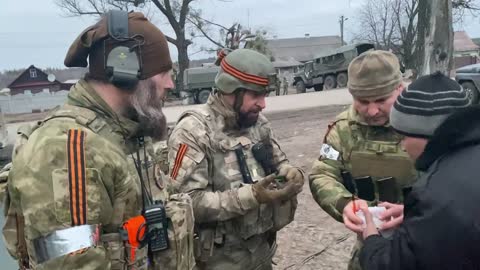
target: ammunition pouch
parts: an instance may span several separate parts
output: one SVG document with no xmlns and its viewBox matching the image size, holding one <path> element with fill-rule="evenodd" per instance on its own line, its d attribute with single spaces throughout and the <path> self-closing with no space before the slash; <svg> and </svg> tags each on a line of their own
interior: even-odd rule
<svg viewBox="0 0 480 270">
<path fill-rule="evenodd" d="M 350 158 L 351 166 L 351 173 L 354 180 L 358 196 L 363 199 L 370 201 L 388 201 L 394 203 L 398 203 L 403 201 L 403 189 L 411 186 L 416 178 L 413 166 L 413 162 L 406 156 L 394 153 L 374 152 L 367 152 L 353 151 Z"/>
<path fill-rule="evenodd" d="M 247 239 L 255 235 L 259 235 L 264 233 L 268 231 L 273 228 L 273 206 L 265 204 L 260 204 L 259 207 L 250 211 L 246 214 L 242 216 L 236 218 L 232 221 L 233 233 L 238 235 L 243 239 Z"/>
<path fill-rule="evenodd" d="M 126 269 L 131 270 L 136 269 L 144 270 L 148 269 L 148 250 L 147 246 L 141 248 L 137 247 L 133 247 L 129 244 L 125 242 L 121 234 L 119 233 L 108 233 L 102 235 L 100 239 L 108 253 L 111 263 L 111 270 L 122 270 Z M 130 254 L 135 254 L 135 258 L 133 259 Z"/>
<path fill-rule="evenodd" d="M 193 210 L 190 197 L 185 194 L 173 194 L 169 199 L 165 205 L 166 214 L 168 219 L 168 234 L 169 248 L 161 251 L 153 252 L 152 257 L 152 261 L 153 269 L 165 269 L 169 270 L 173 269 L 180 270 L 192 270 L 195 264 L 194 255 L 194 219 Z"/>
<path fill-rule="evenodd" d="M 290 200 L 279 203 L 274 204 L 273 207 L 273 231 L 279 231 L 294 220 L 294 217 L 298 202 L 296 197 L 295 197 L 291 199 Z"/>
</svg>

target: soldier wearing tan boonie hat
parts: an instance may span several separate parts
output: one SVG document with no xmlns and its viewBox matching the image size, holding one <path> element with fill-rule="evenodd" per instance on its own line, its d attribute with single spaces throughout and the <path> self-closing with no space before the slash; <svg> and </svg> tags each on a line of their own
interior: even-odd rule
<svg viewBox="0 0 480 270">
<path fill-rule="evenodd" d="M 389 125 L 389 113 L 397 97 L 404 89 L 399 62 L 396 56 L 390 52 L 377 50 L 366 52 L 353 59 L 349 66 L 348 71 L 349 80 L 347 86 L 353 97 L 353 104 L 345 111 L 341 113 L 329 127 L 320 151 L 320 157 L 314 162 L 311 175 L 309 176 L 311 192 L 314 198 L 323 210 L 338 221 L 343 222 L 349 230 L 359 233 L 363 231 L 362 222 L 354 212 L 362 206 L 371 205 L 381 201 L 389 201 L 394 204 L 403 202 L 402 188 L 410 187 L 415 178 L 415 172 L 412 162 L 408 156 L 401 148 L 399 143 L 402 137 Z M 352 251 L 352 258 L 349 263 L 348 270 L 354 270 L 361 269 L 358 256 L 362 243 L 358 240 Z M 369 198 L 359 191 L 357 183 L 361 184 L 360 178 L 370 175 L 372 184 Z M 383 229 L 387 229 L 393 225 L 385 223 Z M 353 181 L 348 181 L 348 174 Z"/>
</svg>

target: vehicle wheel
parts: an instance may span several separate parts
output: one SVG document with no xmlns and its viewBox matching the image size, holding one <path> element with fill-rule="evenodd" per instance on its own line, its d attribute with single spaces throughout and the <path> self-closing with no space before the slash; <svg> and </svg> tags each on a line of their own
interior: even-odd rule
<svg viewBox="0 0 480 270">
<path fill-rule="evenodd" d="M 318 91 L 322 91 L 323 89 L 323 84 L 316 84 L 318 85 L 314 85 L 314 90 L 318 92 Z"/>
<path fill-rule="evenodd" d="M 478 90 L 472 82 L 465 82 L 461 84 L 467 93 L 467 94 L 471 100 L 472 104 L 477 104 L 479 99 L 479 94 Z"/>
<path fill-rule="evenodd" d="M 327 75 L 324 81 L 324 88 L 325 90 L 334 89 L 336 86 L 336 79 L 334 75 Z"/>
<path fill-rule="evenodd" d="M 337 84 L 338 88 L 345 88 L 347 86 L 348 78 L 347 73 L 342 72 L 337 75 Z"/>
<path fill-rule="evenodd" d="M 306 92 L 306 88 L 304 82 L 302 81 L 298 81 L 296 84 L 296 86 L 297 94 L 304 93 Z"/>
<path fill-rule="evenodd" d="M 197 97 L 196 102 L 197 100 L 197 104 L 202 104 L 206 103 L 210 95 L 211 90 L 207 89 L 203 89 L 197 93 Z"/>
</svg>

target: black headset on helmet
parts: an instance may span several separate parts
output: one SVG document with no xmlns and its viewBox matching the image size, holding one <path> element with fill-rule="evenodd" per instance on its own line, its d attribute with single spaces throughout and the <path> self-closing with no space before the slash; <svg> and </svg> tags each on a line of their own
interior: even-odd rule
<svg viewBox="0 0 480 270">
<path fill-rule="evenodd" d="M 128 12 L 120 10 L 110 10 L 107 14 L 107 26 L 109 37 L 104 42 L 104 52 L 107 49 L 106 42 L 112 41 L 119 45 L 114 45 L 110 52 L 104 56 L 105 72 L 109 81 L 114 85 L 122 89 L 130 90 L 134 90 L 141 76 L 142 64 L 140 56 L 139 58 L 141 46 L 144 41 L 142 35 L 129 36 L 128 17 Z"/>
</svg>

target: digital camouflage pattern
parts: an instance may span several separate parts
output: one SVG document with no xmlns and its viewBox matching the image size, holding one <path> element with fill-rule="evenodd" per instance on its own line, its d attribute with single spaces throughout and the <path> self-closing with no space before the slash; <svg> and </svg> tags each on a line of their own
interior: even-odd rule
<svg viewBox="0 0 480 270">
<path fill-rule="evenodd" d="M 17 256 L 17 236 L 16 215 L 23 215 L 25 222 L 25 237 L 31 268 L 38 269 L 194 269 L 193 253 L 193 216 L 189 198 L 185 195 L 173 195 L 167 203 L 167 214 L 171 219 L 169 230 L 170 241 L 169 260 L 163 265 L 147 264 L 147 247 L 137 250 L 135 262 L 126 266 L 130 247 L 125 247 L 117 229 L 128 219 L 142 213 L 142 196 L 139 178 L 130 154 L 135 153 L 139 146 L 135 137 L 138 131 L 138 123 L 116 115 L 111 109 L 85 81 L 80 81 L 70 91 L 66 105 L 56 111 L 33 132 L 14 158 L 8 181 L 10 200 L 6 223 L 3 232 L 7 247 L 12 256 Z M 61 256 L 38 265 L 32 241 L 39 237 L 45 236 L 53 231 L 71 227 L 70 198 L 67 159 L 67 132 L 71 129 L 78 129 L 85 132 L 86 211 L 86 224 L 102 224 L 101 244 L 78 253 Z M 162 179 L 155 179 L 152 184 L 154 198 L 168 200 L 168 195 L 161 185 Z M 156 166 L 149 166 L 153 176 Z M 178 251 L 185 252 L 178 255 Z"/>
<path fill-rule="evenodd" d="M 199 234 L 195 249 L 197 264 L 200 269 L 227 269 L 231 270 L 258 269 L 271 269 L 271 259 L 275 253 L 274 233 L 292 221 L 297 203 L 295 194 L 292 194 L 292 199 L 283 203 L 274 205 L 259 204 L 252 191 L 252 185 L 243 183 L 234 149 L 240 145 L 246 156 L 246 160 L 253 179 L 258 180 L 265 176 L 263 169 L 253 156 L 251 146 L 260 141 L 269 141 L 273 146 L 273 158 L 277 168 L 291 166 L 277 143 L 267 120 L 262 115 L 254 126 L 242 130 L 236 127 L 235 112 L 223 103 L 218 93 L 213 93 L 204 107 L 182 114 L 169 139 L 169 162 L 173 184 L 178 191 L 191 194 L 193 201 L 196 229 Z M 181 148 L 185 154 L 181 154 Z"/>
<path fill-rule="evenodd" d="M 341 174 L 342 169 L 350 171 L 354 177 L 371 175 L 374 181 L 379 178 L 389 176 L 395 177 L 399 189 L 410 186 L 417 177 L 412 162 L 405 151 L 401 149 L 400 143 L 402 136 L 396 133 L 390 125 L 380 126 L 369 126 L 361 120 L 355 109 L 351 105 L 347 110 L 338 115 L 333 123 L 329 127 L 323 143 L 340 153 L 337 159 L 321 155 L 313 164 L 312 171 L 309 177 L 310 188 L 313 196 L 322 209 L 339 222 L 343 221 L 342 215 L 344 207 L 352 199 L 352 194 L 345 188 Z M 349 269 L 360 269 L 356 256 L 357 252 L 361 246 L 361 243 L 357 243 L 354 249 L 354 261 L 350 262 Z"/>
</svg>

